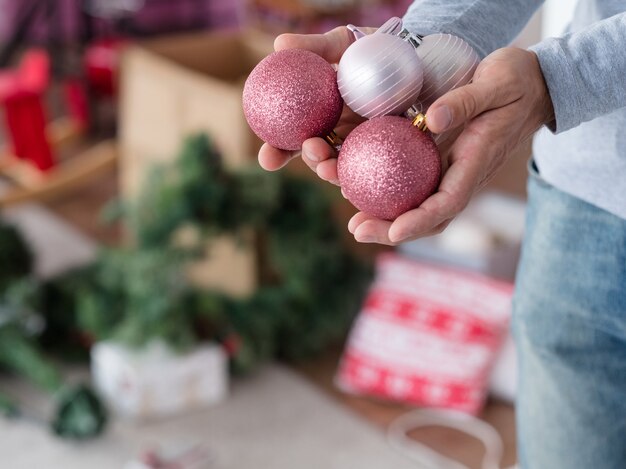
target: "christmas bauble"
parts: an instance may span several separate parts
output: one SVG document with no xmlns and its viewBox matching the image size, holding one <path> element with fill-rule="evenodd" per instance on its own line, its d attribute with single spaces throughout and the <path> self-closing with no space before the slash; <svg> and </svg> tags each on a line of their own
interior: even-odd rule
<svg viewBox="0 0 626 469">
<path fill-rule="evenodd" d="M 367 121 L 361 124 L 350 133 L 344 142 L 338 157 L 338 175 L 340 184 L 345 195 L 356 208 L 380 219 L 393 220 L 403 213 L 417 207 L 437 189 L 441 175 L 441 162 L 439 152 L 430 134 L 414 126 L 411 121 L 403 117 L 393 116 L 384 116 Z"/>
<path fill-rule="evenodd" d="M 345 51 L 338 65 L 337 78 L 340 92 L 346 104 L 356 113 L 363 117 L 370 118 L 387 115 L 398 115 L 404 113 L 416 100 L 422 88 L 423 73 L 421 61 L 412 45 L 398 36 L 384 33 L 375 33 L 360 38 Z"/>
<path fill-rule="evenodd" d="M 425 36 L 417 49 L 417 54 L 422 60 L 424 71 L 423 86 L 416 103 L 417 112 L 425 113 L 432 103 L 447 92 L 470 82 L 481 59 L 474 49 L 464 40 L 454 35 L 440 33 Z"/>
<path fill-rule="evenodd" d="M 299 150 L 306 139 L 319 136 L 324 137 L 332 131 L 342 113 L 343 101 L 338 91 L 335 69 L 321 57 L 310 51 L 299 49 L 289 49 L 272 53 L 260 62 L 251 73 L 245 83 L 243 94 L 243 107 L 245 116 L 252 130 L 264 141 L 275 147 L 286 150 Z"/>
</svg>

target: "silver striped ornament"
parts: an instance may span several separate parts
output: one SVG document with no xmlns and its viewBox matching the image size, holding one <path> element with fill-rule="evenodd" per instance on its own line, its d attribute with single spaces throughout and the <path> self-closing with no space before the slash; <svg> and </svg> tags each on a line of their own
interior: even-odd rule
<svg viewBox="0 0 626 469">
<path fill-rule="evenodd" d="M 422 64 L 412 45 L 398 36 L 381 32 L 364 36 L 357 40 L 345 51 L 338 65 L 337 77 L 339 90 L 347 106 L 359 115 L 369 119 L 386 115 L 398 115 L 404 113 L 417 99 L 422 88 L 423 74 Z"/>
<path fill-rule="evenodd" d="M 449 91 L 469 83 L 472 79 L 475 71 L 481 59 L 471 45 L 462 39 L 454 35 L 437 33 L 423 37 L 422 42 L 416 50 L 417 54 L 422 60 L 424 73 L 422 89 L 415 103 L 413 110 L 417 113 L 425 113 L 432 103 Z"/>
</svg>

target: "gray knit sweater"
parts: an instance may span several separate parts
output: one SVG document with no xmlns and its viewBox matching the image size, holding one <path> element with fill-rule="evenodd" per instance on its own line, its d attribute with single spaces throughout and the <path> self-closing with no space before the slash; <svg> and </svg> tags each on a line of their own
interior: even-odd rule
<svg viewBox="0 0 626 469">
<path fill-rule="evenodd" d="M 534 140 L 534 157 L 543 178 L 559 189 L 626 219 L 626 0 L 579 0 L 573 21 L 562 37 L 547 39 L 530 48 L 537 54 L 554 105 L 556 120 L 551 129 L 542 129 Z M 520 31 L 540 4 L 542 0 L 415 0 L 405 16 L 405 27 L 416 33 L 448 32 L 464 38 L 483 56 L 509 43 Z"/>
</svg>

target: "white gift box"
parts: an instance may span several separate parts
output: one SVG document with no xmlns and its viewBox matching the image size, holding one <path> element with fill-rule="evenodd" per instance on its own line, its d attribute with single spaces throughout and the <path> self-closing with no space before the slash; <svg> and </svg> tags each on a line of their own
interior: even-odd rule
<svg viewBox="0 0 626 469">
<path fill-rule="evenodd" d="M 100 342 L 93 347 L 91 353 L 91 365 L 94 384 L 111 409 L 122 416 L 138 419 L 143 419 L 167 416 L 218 403 L 226 397 L 228 390 L 228 359 L 222 347 L 215 344 L 206 344 L 198 347 L 192 351 L 181 355 L 177 354 L 161 342 L 154 342 L 143 348 L 135 350 L 113 342 Z"/>
<path fill-rule="evenodd" d="M 399 249 L 404 255 L 418 259 L 466 269 L 509 281 L 514 279 L 524 232 L 525 212 L 525 204 L 522 200 L 500 193 L 492 192 L 479 195 L 470 204 L 450 225 L 444 232 L 439 235 L 402 244 Z"/>
</svg>

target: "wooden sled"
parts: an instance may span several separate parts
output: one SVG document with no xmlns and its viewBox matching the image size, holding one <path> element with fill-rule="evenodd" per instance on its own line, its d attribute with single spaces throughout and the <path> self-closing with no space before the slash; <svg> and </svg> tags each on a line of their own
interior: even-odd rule
<svg viewBox="0 0 626 469">
<path fill-rule="evenodd" d="M 71 80 L 64 83 L 67 116 L 48 122 L 44 96 L 50 84 L 50 59 L 45 52 L 35 49 L 26 53 L 16 69 L 0 70 L 0 108 L 4 114 L 8 140 L 7 149 L 0 149 L 0 177 L 11 182 L 11 188 L 0 194 L 0 207 L 30 201 L 42 201 L 83 184 L 113 167 L 117 159 L 116 147 L 113 141 L 102 142 L 84 151 L 77 152 L 70 158 L 63 158 L 64 151 L 74 143 L 79 142 L 90 124 L 87 99 L 81 84 Z"/>
<path fill-rule="evenodd" d="M 0 208 L 31 201 L 46 201 L 94 179 L 115 167 L 118 157 L 117 146 L 115 140 L 105 140 L 68 158 L 59 161 L 53 168 L 44 172 L 39 170 L 30 163 L 11 154 L 8 150 L 0 151 L 0 177 L 11 182 L 11 188 L 0 193 Z M 48 138 L 52 147 L 59 149 L 70 143 L 79 140 L 82 133 L 81 129 L 70 118 L 62 118 L 50 123 L 47 128 Z"/>
</svg>

